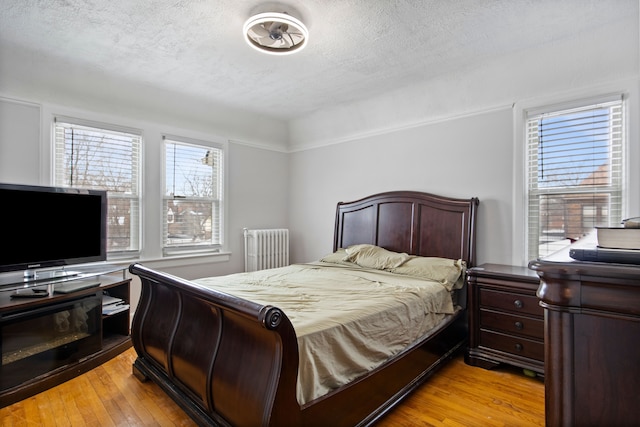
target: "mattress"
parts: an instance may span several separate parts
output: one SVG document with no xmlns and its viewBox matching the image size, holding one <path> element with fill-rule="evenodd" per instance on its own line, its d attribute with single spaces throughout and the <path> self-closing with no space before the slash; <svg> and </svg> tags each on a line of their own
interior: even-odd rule
<svg viewBox="0 0 640 427">
<path fill-rule="evenodd" d="M 261 271 L 194 280 L 200 284 L 251 301 L 280 308 L 291 321 L 297 336 L 299 351 L 299 371 L 297 389 L 297 401 L 302 405 L 320 397 L 352 381 L 374 369 L 418 340 L 456 311 L 450 290 L 439 282 L 397 274 L 382 270 L 319 262 L 314 262 Z"/>
</svg>

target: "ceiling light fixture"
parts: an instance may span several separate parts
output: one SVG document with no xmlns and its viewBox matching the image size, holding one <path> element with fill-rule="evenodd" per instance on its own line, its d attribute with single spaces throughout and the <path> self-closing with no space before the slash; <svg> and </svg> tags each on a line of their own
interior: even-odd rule
<svg viewBox="0 0 640 427">
<path fill-rule="evenodd" d="M 249 18 L 245 23 L 243 29 L 245 39 L 251 47 L 262 52 L 277 55 L 285 55 L 300 51 L 306 46 L 308 39 L 308 31 L 305 25 L 301 21 L 286 13 L 260 13 Z"/>
</svg>

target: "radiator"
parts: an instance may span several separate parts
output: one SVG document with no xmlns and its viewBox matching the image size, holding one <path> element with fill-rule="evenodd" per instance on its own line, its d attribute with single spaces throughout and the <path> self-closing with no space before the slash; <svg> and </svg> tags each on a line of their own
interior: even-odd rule
<svg viewBox="0 0 640 427">
<path fill-rule="evenodd" d="M 289 265 L 289 229 L 250 229 L 244 228 L 245 255 L 245 271 L 247 272 L 280 267 Z"/>
</svg>

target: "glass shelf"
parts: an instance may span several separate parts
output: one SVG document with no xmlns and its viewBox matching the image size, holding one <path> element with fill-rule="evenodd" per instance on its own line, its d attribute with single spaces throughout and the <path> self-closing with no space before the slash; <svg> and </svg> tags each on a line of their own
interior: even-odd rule
<svg viewBox="0 0 640 427">
<path fill-rule="evenodd" d="M 55 269 L 49 269 L 36 272 L 35 277 L 25 277 L 22 271 L 4 273 L 0 274 L 0 290 L 9 290 L 17 288 L 26 288 L 34 286 L 43 286 L 75 280 L 91 278 L 95 278 L 101 275 L 122 272 L 122 278 L 126 279 L 126 267 L 119 266 L 108 264 L 98 264 L 85 266 L 81 265 L 73 266 L 68 266 Z"/>
</svg>

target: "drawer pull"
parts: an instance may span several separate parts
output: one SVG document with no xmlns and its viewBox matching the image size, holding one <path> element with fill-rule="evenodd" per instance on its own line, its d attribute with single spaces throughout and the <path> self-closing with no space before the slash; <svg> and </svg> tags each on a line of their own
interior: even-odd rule
<svg viewBox="0 0 640 427">
<path fill-rule="evenodd" d="M 524 326 L 522 322 L 518 321 L 516 321 L 515 324 L 516 329 L 521 330 L 522 330 Z"/>
<path fill-rule="evenodd" d="M 518 343 L 516 344 L 515 345 L 515 349 L 516 351 L 520 352 L 524 349 L 523 348 L 522 344 Z"/>
<path fill-rule="evenodd" d="M 524 304 L 521 300 L 515 300 L 514 303 L 515 307 L 519 309 L 522 308 L 523 308 Z"/>
</svg>

